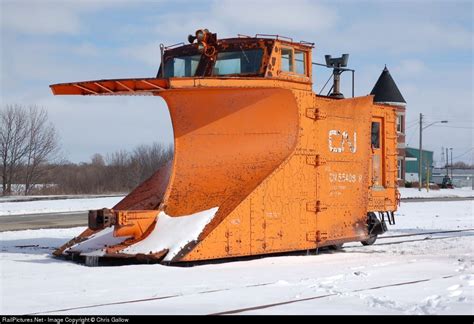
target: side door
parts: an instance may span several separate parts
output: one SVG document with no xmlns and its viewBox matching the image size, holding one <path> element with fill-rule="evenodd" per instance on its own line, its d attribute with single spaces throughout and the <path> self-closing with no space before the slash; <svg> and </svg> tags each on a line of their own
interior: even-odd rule
<svg viewBox="0 0 474 324">
<path fill-rule="evenodd" d="M 385 172 L 384 153 L 384 147 L 383 126 L 384 128 L 383 118 L 379 117 L 373 117 L 371 125 L 371 150 L 372 154 L 371 173 L 371 190 L 383 190 L 385 181 L 384 176 Z"/>
</svg>

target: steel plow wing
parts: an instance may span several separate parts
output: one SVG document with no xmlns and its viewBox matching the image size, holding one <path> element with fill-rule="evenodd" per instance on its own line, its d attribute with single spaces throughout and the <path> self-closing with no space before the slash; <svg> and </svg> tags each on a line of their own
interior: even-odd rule
<svg viewBox="0 0 474 324">
<path fill-rule="evenodd" d="M 138 78 L 136 79 L 125 79 L 103 80 L 85 81 L 81 82 L 65 83 L 51 85 L 50 87 L 54 95 L 152 95 L 157 92 L 169 88 L 169 83 L 166 79 L 152 78 Z"/>
<path fill-rule="evenodd" d="M 174 131 L 174 158 L 112 208 L 89 212 L 89 229 L 54 252 L 58 256 L 79 256 L 89 258 L 132 258 L 143 261 L 172 262 L 205 260 L 232 256 L 252 254 L 250 244 L 237 252 L 227 243 L 238 227 L 239 235 L 250 238 L 253 229 L 248 218 L 251 207 L 251 195 L 261 195 L 259 189 L 269 185 L 268 180 L 271 176 L 295 150 L 299 131 L 298 122 L 299 114 L 295 96 L 290 90 L 274 88 L 236 88 L 196 87 L 173 90 L 165 79 L 128 79 L 124 80 L 104 80 L 52 85 L 53 94 L 99 95 L 146 94 L 158 95 L 164 98 L 168 106 Z"/>
</svg>

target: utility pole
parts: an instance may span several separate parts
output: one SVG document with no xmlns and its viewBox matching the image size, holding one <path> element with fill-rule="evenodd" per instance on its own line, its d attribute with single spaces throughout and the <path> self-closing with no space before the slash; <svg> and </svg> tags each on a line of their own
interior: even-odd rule
<svg viewBox="0 0 474 324">
<path fill-rule="evenodd" d="M 430 168 L 428 164 L 428 160 L 426 163 L 426 188 L 428 193 L 429 191 L 429 184 L 430 172 Z"/>
<path fill-rule="evenodd" d="M 446 167 L 445 165 L 446 169 L 446 176 L 450 177 L 449 176 L 449 171 L 448 167 L 449 165 L 449 161 L 448 148 L 446 148 Z"/>
<path fill-rule="evenodd" d="M 451 154 L 451 181 L 453 181 L 453 148 L 450 148 Z"/>
<path fill-rule="evenodd" d="M 418 184 L 419 191 L 421 191 L 422 185 L 423 172 L 422 171 L 423 154 L 422 143 L 422 133 L 423 129 L 425 129 L 437 123 L 448 123 L 448 121 L 447 120 L 437 121 L 431 123 L 424 127 L 423 126 L 423 114 L 420 113 L 419 126 L 419 161 L 418 159 L 419 165 L 419 186 Z"/>
<path fill-rule="evenodd" d="M 423 117 L 422 113 L 420 113 L 419 118 L 419 156 L 418 160 L 419 164 L 419 171 L 418 169 L 419 179 L 418 183 L 419 185 L 419 191 L 421 191 L 422 185 L 422 141 L 423 121 Z"/>
<path fill-rule="evenodd" d="M 445 160 L 444 155 L 444 148 L 442 145 L 441 150 L 441 161 L 439 165 L 440 168 L 442 168 L 442 162 L 443 164 Z"/>
</svg>

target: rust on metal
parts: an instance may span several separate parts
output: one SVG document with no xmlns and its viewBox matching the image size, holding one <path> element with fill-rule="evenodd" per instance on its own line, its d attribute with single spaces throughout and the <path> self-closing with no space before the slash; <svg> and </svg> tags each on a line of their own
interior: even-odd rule
<svg viewBox="0 0 474 324">
<path fill-rule="evenodd" d="M 59 84 L 50 85 L 54 95 L 104 95 L 119 94 L 152 93 L 156 91 L 160 91 L 168 88 L 168 84 L 167 80 L 156 78 L 144 78 L 140 79 L 131 79 L 109 80 L 102 80 L 79 82 Z"/>
<path fill-rule="evenodd" d="M 399 202 L 397 181 L 395 109 L 391 106 L 374 104 L 372 96 L 341 99 L 319 96 L 312 90 L 312 43 L 296 42 L 289 38 L 264 36 L 219 39 L 207 30 L 199 30 L 189 37 L 190 44 L 165 48 L 162 63 L 156 78 L 102 80 L 57 84 L 50 86 L 55 95 L 130 95 L 143 94 L 159 96 L 165 100 L 172 120 L 174 140 L 174 159 L 140 185 L 110 210 L 91 211 L 89 229 L 57 251 L 56 255 L 68 254 L 68 249 L 107 228 L 113 229 L 114 237 L 126 238 L 121 243 L 108 245 L 103 252 L 107 258 L 131 258 L 177 262 L 199 261 L 313 249 L 329 245 L 370 239 L 367 222 L 369 213 L 395 211 Z M 218 208 L 197 237 L 190 238 L 177 253 L 169 254 L 172 248 L 132 253 L 126 251 L 161 230 L 159 214 L 173 220 L 181 217 L 196 218 L 200 212 Z M 373 123 L 378 124 L 378 133 L 374 132 Z"/>
</svg>

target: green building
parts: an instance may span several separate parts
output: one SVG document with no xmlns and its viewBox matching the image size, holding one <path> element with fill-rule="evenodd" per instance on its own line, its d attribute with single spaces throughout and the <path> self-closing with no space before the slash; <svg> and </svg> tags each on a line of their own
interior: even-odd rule
<svg viewBox="0 0 474 324">
<path fill-rule="evenodd" d="M 419 157 L 420 149 L 407 147 L 406 150 L 406 157 L 405 161 L 406 163 L 405 180 L 408 182 L 419 182 Z M 433 157 L 433 151 L 422 150 L 422 182 L 426 182 L 427 168 L 429 168 L 429 179 L 431 183 L 432 181 Z"/>
</svg>

